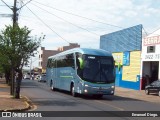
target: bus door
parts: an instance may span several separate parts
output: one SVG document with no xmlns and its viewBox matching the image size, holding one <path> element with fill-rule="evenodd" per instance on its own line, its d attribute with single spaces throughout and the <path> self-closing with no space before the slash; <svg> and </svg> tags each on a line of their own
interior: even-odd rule
<svg viewBox="0 0 160 120">
<path fill-rule="evenodd" d="M 82 59 L 83 54 L 76 52 L 75 55 L 75 75 L 74 76 L 75 88 L 78 93 L 82 93 L 80 91 L 83 89 L 82 84 L 83 80 L 82 82 L 83 76 L 82 78 L 83 74 L 83 69 L 84 65 L 83 58 Z"/>
<path fill-rule="evenodd" d="M 57 88 L 57 62 L 55 61 L 58 61 L 54 58 L 53 60 L 52 58 L 52 70 L 51 68 L 52 76 L 52 80 L 55 88 L 56 86 Z"/>
</svg>

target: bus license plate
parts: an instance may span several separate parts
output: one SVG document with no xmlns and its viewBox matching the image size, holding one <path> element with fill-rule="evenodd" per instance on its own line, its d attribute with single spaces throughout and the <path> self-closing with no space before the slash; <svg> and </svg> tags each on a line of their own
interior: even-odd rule
<svg viewBox="0 0 160 120">
<path fill-rule="evenodd" d="M 97 91 L 98 94 L 102 94 L 104 92 L 101 91 Z"/>
</svg>

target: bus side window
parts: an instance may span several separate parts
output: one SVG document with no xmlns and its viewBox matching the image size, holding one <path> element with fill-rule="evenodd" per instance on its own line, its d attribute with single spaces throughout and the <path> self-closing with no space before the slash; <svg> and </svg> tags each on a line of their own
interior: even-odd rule
<svg viewBox="0 0 160 120">
<path fill-rule="evenodd" d="M 80 54 L 76 53 L 76 68 L 79 69 L 80 67 L 79 55 Z"/>
<path fill-rule="evenodd" d="M 74 68 L 74 58 L 73 54 L 70 54 L 66 55 L 66 65 L 67 67 L 71 67 Z"/>
<path fill-rule="evenodd" d="M 60 57 L 57 57 L 57 68 L 61 67 L 61 61 Z"/>
<path fill-rule="evenodd" d="M 48 59 L 47 66 L 49 68 L 51 68 L 51 63 L 52 59 Z"/>
<path fill-rule="evenodd" d="M 53 68 L 57 67 L 55 65 L 55 59 L 52 59 L 51 62 L 51 67 Z"/>
</svg>

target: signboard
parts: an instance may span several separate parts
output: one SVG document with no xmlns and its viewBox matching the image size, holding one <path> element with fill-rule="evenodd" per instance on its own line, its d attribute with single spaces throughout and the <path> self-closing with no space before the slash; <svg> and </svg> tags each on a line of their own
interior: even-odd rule
<svg viewBox="0 0 160 120">
<path fill-rule="evenodd" d="M 122 65 L 123 59 L 123 53 L 112 53 L 113 56 L 115 61 L 115 65 Z"/>
<path fill-rule="evenodd" d="M 153 46 L 157 44 L 160 44 L 160 36 L 151 36 L 153 37 L 148 37 L 144 38 L 144 46 Z"/>
<path fill-rule="evenodd" d="M 159 61 L 160 59 L 160 54 L 145 54 L 143 58 L 143 60 L 152 61 Z"/>
<path fill-rule="evenodd" d="M 123 65 L 125 66 L 129 66 L 130 64 L 130 52 L 128 51 L 124 52 L 123 53 Z"/>
</svg>

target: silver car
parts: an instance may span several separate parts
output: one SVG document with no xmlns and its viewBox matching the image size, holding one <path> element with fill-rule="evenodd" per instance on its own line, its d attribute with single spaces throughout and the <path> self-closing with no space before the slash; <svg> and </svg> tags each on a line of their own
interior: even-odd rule
<svg viewBox="0 0 160 120">
<path fill-rule="evenodd" d="M 46 75 L 41 75 L 39 79 L 37 80 L 40 82 L 46 82 Z"/>
</svg>

